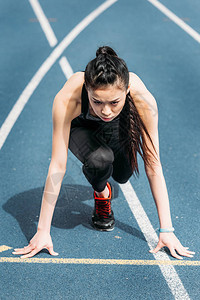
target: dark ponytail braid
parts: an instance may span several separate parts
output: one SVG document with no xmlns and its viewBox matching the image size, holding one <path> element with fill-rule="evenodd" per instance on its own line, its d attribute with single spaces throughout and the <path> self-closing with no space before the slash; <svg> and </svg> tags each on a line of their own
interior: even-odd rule
<svg viewBox="0 0 200 300">
<path fill-rule="evenodd" d="M 131 164 L 132 169 L 138 177 L 139 175 L 139 171 L 137 159 L 137 152 L 140 154 L 144 162 L 150 167 L 152 167 L 149 152 L 155 157 L 154 153 L 149 149 L 145 140 L 144 131 L 151 142 L 151 143 L 156 153 L 156 150 L 150 136 L 141 118 L 135 105 L 134 100 L 131 96 L 129 91 L 126 98 L 125 104 L 120 114 L 119 125 L 119 138 L 121 146 L 123 149 Z M 124 60 L 118 57 L 115 51 L 111 48 L 107 46 L 104 46 L 99 48 L 96 52 L 96 58 L 90 61 L 86 67 L 85 72 L 85 81 L 86 87 L 94 90 L 107 85 L 112 85 L 117 84 L 121 88 L 127 90 L 129 83 L 129 72 L 126 64 Z"/>
<path fill-rule="evenodd" d="M 129 82 L 129 73 L 125 63 L 123 59 L 119 58 L 114 50 L 108 46 L 104 46 L 99 48 L 96 52 L 96 58 L 89 62 L 85 70 L 85 82 L 86 86 L 94 90 L 100 87 L 105 86 L 110 84 L 112 85 L 119 81 L 119 85 L 121 84 L 124 89 L 124 83 L 127 90 Z"/>
<path fill-rule="evenodd" d="M 144 132 L 145 132 L 151 143 L 156 153 L 157 153 L 151 138 L 147 130 L 147 129 L 142 120 L 135 105 L 134 100 L 131 96 L 129 91 L 127 96 L 125 104 L 120 114 L 119 127 L 119 132 L 120 144 L 122 145 L 125 152 L 131 164 L 132 169 L 138 177 L 139 171 L 137 159 L 137 152 L 139 153 L 146 165 L 152 168 L 152 161 L 150 158 L 149 152 L 155 157 L 154 153 L 149 149 L 145 140 Z"/>
</svg>

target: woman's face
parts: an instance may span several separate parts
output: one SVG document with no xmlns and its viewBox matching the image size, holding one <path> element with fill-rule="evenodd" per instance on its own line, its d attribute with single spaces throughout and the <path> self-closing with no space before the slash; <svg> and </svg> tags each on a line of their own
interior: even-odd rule
<svg viewBox="0 0 200 300">
<path fill-rule="evenodd" d="M 121 111 L 122 110 L 125 103 L 126 97 L 126 95 L 129 91 L 129 86 L 127 90 L 127 91 L 118 87 L 117 85 L 108 85 L 108 86 L 94 90 L 90 89 L 88 89 L 88 94 L 89 102 L 94 113 L 104 121 L 108 122 L 113 120 Z"/>
</svg>

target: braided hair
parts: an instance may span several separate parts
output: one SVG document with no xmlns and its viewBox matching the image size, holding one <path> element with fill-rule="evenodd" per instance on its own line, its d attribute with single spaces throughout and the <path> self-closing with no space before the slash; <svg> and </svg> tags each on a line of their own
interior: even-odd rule
<svg viewBox="0 0 200 300">
<path fill-rule="evenodd" d="M 126 97 L 126 101 L 120 114 L 119 123 L 119 140 L 120 144 L 126 155 L 131 164 L 133 174 L 139 176 L 139 171 L 137 159 L 137 152 L 139 153 L 145 163 L 146 164 L 151 167 L 151 162 L 149 152 L 154 155 L 147 145 L 144 134 L 145 132 L 149 139 L 156 153 L 156 151 L 151 138 L 139 114 L 134 102 L 134 98 L 132 98 L 129 91 Z M 96 52 L 96 58 L 90 61 L 87 65 L 85 71 L 85 83 L 86 87 L 95 90 L 101 87 L 109 85 L 114 85 L 116 82 L 120 88 L 127 90 L 129 83 L 129 72 L 127 66 L 125 62 L 122 58 L 119 58 L 115 51 L 111 47 L 103 46 L 98 48 Z"/>
</svg>

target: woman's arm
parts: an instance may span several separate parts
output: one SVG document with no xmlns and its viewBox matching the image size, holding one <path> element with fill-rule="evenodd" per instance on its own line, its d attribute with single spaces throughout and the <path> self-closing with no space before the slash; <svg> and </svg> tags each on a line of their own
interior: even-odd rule
<svg viewBox="0 0 200 300">
<path fill-rule="evenodd" d="M 151 167 L 147 165 L 144 165 L 146 174 L 150 185 L 151 190 L 156 206 L 158 214 L 160 224 L 160 228 L 172 228 L 172 224 L 168 194 L 166 185 L 163 173 L 160 159 L 159 148 L 158 125 L 158 110 L 156 101 L 150 92 L 146 88 L 143 83 L 139 78 L 139 77 L 132 73 L 130 77 L 131 77 L 132 87 L 130 91 L 135 102 L 138 111 L 146 127 L 154 145 L 155 151 L 152 145 L 145 132 L 144 137 L 148 148 L 152 151 L 153 155 L 149 153 L 151 160 Z M 188 251 L 187 248 L 183 247 L 179 241 L 173 233 L 174 232 L 168 233 L 160 233 L 158 246 L 153 250 L 151 252 L 155 253 L 161 249 L 162 247 L 167 246 L 174 257 L 181 259 L 181 255 L 190 257 L 195 252 Z M 177 251 L 180 255 L 179 255 L 175 252 Z"/>
<path fill-rule="evenodd" d="M 57 253 L 53 251 L 53 245 L 50 233 L 51 222 L 64 175 L 66 171 L 67 158 L 68 152 L 68 146 L 71 123 L 72 120 L 81 113 L 80 106 L 78 99 L 80 95 L 77 87 L 82 81 L 82 75 L 79 73 L 75 73 L 68 81 L 54 99 L 52 110 L 53 127 L 52 144 L 52 154 L 47 177 L 43 194 L 39 220 L 37 231 L 27 247 L 15 249 L 14 250 L 13 254 L 25 254 L 21 257 L 25 258 L 34 256 L 37 253 L 44 248 L 47 248 L 52 255 L 57 255 Z"/>
<path fill-rule="evenodd" d="M 71 120 L 67 113 L 68 108 L 66 107 L 66 103 L 57 96 L 54 100 L 52 112 L 53 125 L 52 148 L 52 154 L 47 177 L 43 194 L 42 201 L 40 216 L 38 224 L 38 229 L 50 232 L 51 222 L 54 210 L 60 190 L 63 178 L 65 174 L 66 170 L 67 159 L 68 149 L 68 144 L 70 129 Z"/>
</svg>

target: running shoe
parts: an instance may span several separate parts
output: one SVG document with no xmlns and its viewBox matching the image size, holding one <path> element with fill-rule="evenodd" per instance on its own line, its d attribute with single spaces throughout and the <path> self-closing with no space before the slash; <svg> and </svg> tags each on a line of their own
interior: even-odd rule
<svg viewBox="0 0 200 300">
<path fill-rule="evenodd" d="M 111 208 L 111 201 L 113 197 L 112 192 L 112 187 L 110 183 L 108 182 L 107 181 L 107 186 L 109 190 L 109 194 L 108 198 L 99 198 L 94 191 L 94 197 L 95 205 L 93 213 L 92 218 L 93 227 L 98 230 L 101 231 L 111 231 L 114 229 L 115 221 L 113 212 Z"/>
</svg>

